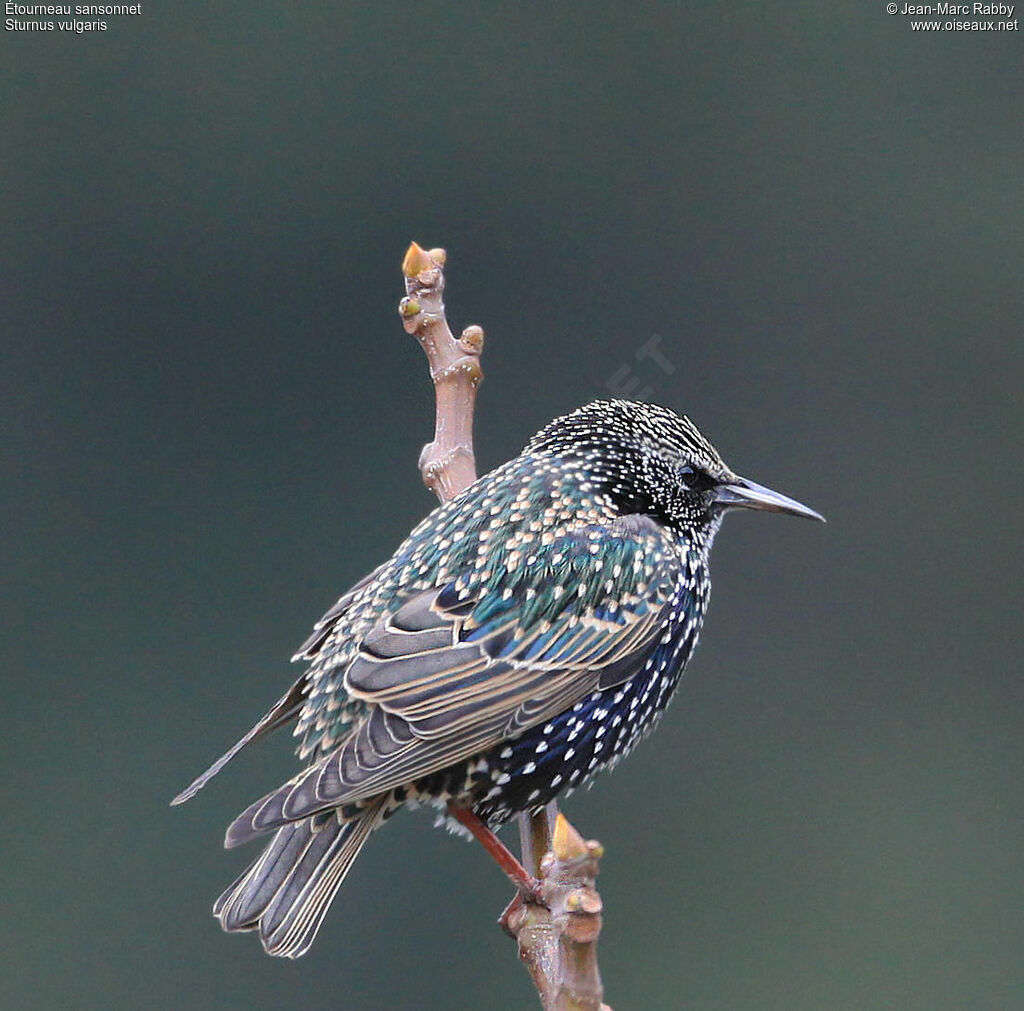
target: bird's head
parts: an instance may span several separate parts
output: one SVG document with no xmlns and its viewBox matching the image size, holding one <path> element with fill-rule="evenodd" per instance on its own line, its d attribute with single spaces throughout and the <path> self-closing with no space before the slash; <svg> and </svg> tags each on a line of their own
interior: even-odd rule
<svg viewBox="0 0 1024 1011">
<path fill-rule="evenodd" d="M 824 521 L 820 514 L 793 499 L 737 475 L 724 462 L 716 450 L 689 419 L 657 405 L 625 400 L 595 401 L 551 422 L 531 439 L 526 451 L 579 459 L 586 474 L 606 493 L 623 513 L 646 513 L 675 528 L 698 528 L 716 523 L 724 511 L 738 507 L 784 513 Z"/>
</svg>

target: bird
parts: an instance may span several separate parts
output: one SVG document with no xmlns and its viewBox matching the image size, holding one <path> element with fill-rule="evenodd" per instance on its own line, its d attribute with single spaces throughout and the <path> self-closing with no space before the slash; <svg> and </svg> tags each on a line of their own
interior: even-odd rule
<svg viewBox="0 0 1024 1011">
<path fill-rule="evenodd" d="M 320 619 L 293 659 L 305 663 L 304 672 L 255 726 L 171 803 L 188 801 L 246 745 L 292 722 L 302 770 L 245 809 L 226 829 L 226 848 L 270 836 L 263 853 L 221 894 L 212 911 L 225 931 L 256 931 L 268 954 L 294 958 L 307 952 L 353 862 L 370 835 L 402 807 L 432 805 L 451 828 L 467 825 L 481 838 L 523 812 L 534 812 L 616 764 L 657 724 L 697 643 L 710 596 L 709 553 L 725 513 L 738 509 L 762 510 L 824 520 L 811 508 L 734 473 L 688 417 L 654 404 L 619 399 L 595 401 L 550 422 L 530 439 L 520 454 L 477 480 L 418 524 L 390 558 L 347 591 Z"/>
</svg>

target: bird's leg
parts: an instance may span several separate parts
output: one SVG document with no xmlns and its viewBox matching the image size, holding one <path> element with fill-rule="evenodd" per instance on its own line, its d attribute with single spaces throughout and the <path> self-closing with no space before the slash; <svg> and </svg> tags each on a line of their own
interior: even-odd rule
<svg viewBox="0 0 1024 1011">
<path fill-rule="evenodd" d="M 540 902 L 540 882 L 530 874 L 515 856 L 488 827 L 484 822 L 469 809 L 450 802 L 448 808 L 449 813 L 472 833 L 516 887 L 519 894 L 503 915 L 504 919 L 518 900 L 533 902 Z"/>
</svg>

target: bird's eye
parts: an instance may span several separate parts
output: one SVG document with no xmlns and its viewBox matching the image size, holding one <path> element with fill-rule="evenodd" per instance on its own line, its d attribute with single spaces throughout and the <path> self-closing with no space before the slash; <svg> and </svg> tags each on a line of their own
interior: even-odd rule
<svg viewBox="0 0 1024 1011">
<path fill-rule="evenodd" d="M 678 474 L 681 481 L 693 490 L 705 490 L 715 484 L 714 480 L 707 474 L 703 471 L 696 468 L 688 464 L 678 467 Z"/>
</svg>

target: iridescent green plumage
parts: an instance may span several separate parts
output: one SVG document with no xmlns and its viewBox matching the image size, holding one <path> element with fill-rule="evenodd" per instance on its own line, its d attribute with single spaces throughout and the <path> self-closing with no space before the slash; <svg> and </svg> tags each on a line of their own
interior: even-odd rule
<svg viewBox="0 0 1024 1011">
<path fill-rule="evenodd" d="M 623 538 L 607 525 L 618 520 L 612 501 L 588 487 L 577 462 L 558 459 L 517 458 L 479 482 L 426 519 L 350 603 L 343 617 L 316 647 L 313 676 L 299 727 L 303 735 L 303 758 L 329 751 L 365 712 L 358 695 L 352 701 L 343 676 L 358 649 L 360 637 L 420 592 L 451 586 L 453 594 L 476 602 L 464 625 L 465 633 L 502 615 L 517 622 L 520 636 L 529 636 L 545 621 L 578 619 L 602 604 L 616 608 L 619 594 L 631 597 L 650 580 L 668 550 L 658 529 L 641 537 Z"/>
</svg>

